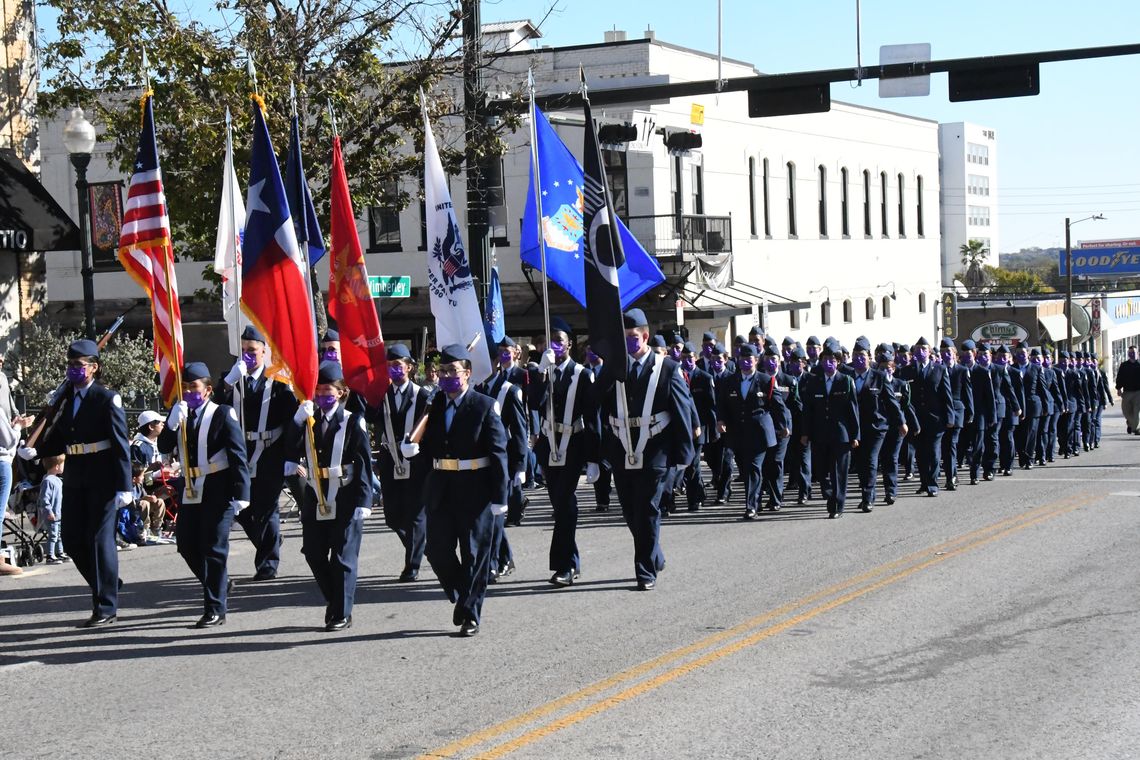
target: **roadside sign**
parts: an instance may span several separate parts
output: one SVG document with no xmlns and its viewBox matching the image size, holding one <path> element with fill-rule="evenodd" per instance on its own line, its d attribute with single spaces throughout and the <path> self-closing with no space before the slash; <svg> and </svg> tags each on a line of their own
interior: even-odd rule
<svg viewBox="0 0 1140 760">
<path fill-rule="evenodd" d="M 411 276 L 368 276 L 369 287 L 372 298 L 406 298 L 411 296 Z"/>
</svg>

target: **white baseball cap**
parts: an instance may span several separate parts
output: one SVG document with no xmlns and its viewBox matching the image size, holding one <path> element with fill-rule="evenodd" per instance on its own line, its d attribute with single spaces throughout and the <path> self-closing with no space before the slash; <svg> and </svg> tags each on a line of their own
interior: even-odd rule
<svg viewBox="0 0 1140 760">
<path fill-rule="evenodd" d="M 138 418 L 138 424 L 140 428 L 144 427 L 154 422 L 162 420 L 162 416 L 158 412 L 151 410 L 146 410 L 141 413 Z"/>
</svg>

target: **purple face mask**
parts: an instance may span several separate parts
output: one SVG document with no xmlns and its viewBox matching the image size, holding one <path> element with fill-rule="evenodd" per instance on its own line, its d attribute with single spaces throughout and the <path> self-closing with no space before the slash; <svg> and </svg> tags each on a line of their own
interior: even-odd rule
<svg viewBox="0 0 1140 760">
<path fill-rule="evenodd" d="M 906 355 L 901 353 L 895 354 L 895 360 L 896 368 L 906 366 L 908 363 L 908 359 Z"/>
<path fill-rule="evenodd" d="M 737 363 L 740 370 L 745 373 L 751 373 L 753 366 L 753 360 L 750 358 L 740 358 Z"/>
<path fill-rule="evenodd" d="M 724 370 L 725 363 L 723 359 L 718 359 L 712 360 L 712 366 L 715 372 L 719 373 Z"/>
<path fill-rule="evenodd" d="M 953 355 L 949 350 L 945 350 L 940 353 L 942 363 L 948 366 L 953 363 Z"/>
<path fill-rule="evenodd" d="M 778 361 L 776 357 L 766 357 L 763 362 L 763 367 L 767 373 L 774 373 L 777 369 L 778 365 Z"/>
<path fill-rule="evenodd" d="M 566 343 L 559 341 L 551 341 L 550 347 L 556 357 L 560 360 L 566 356 L 567 348 Z"/>
<path fill-rule="evenodd" d="M 852 359 L 852 364 L 856 369 L 861 370 L 865 369 L 867 366 L 867 355 L 860 353 L 856 353 Z"/>
<path fill-rule="evenodd" d="M 460 377 L 456 376 L 444 376 L 439 378 L 439 386 L 442 391 L 449 394 L 457 393 L 461 391 L 462 387 L 462 381 Z"/>
<path fill-rule="evenodd" d="M 793 376 L 797 377 L 802 374 L 803 369 L 802 365 L 800 361 L 793 361 L 787 365 L 787 373 Z"/>
<path fill-rule="evenodd" d="M 183 394 L 183 399 L 190 410 L 195 410 L 201 407 L 206 402 L 201 391 L 185 391 Z"/>
<path fill-rule="evenodd" d="M 671 347 L 668 352 L 670 357 L 676 361 L 680 360 L 682 353 L 681 349 L 675 347 Z"/>
<path fill-rule="evenodd" d="M 696 367 L 696 361 L 690 356 L 685 356 L 682 361 L 682 366 L 688 371 L 693 371 Z"/>
<path fill-rule="evenodd" d="M 247 369 L 247 371 L 251 372 L 257 369 L 258 363 L 256 357 L 251 353 L 247 352 L 243 352 L 241 358 Z"/>
<path fill-rule="evenodd" d="M 971 352 L 966 352 L 961 355 L 960 359 L 960 363 L 964 365 L 969 367 L 974 365 L 974 356 Z"/>
<path fill-rule="evenodd" d="M 808 345 L 806 348 L 806 352 L 809 359 L 814 361 L 818 358 L 819 354 L 819 348 L 814 345 Z"/>
<path fill-rule="evenodd" d="M 1034 357 L 1031 359 L 1031 363 L 1035 365 L 1040 366 L 1042 365 L 1042 361 L 1041 357 Z"/>
<path fill-rule="evenodd" d="M 69 366 L 66 371 L 67 380 L 74 385 L 83 385 L 87 383 L 86 366 Z"/>
<path fill-rule="evenodd" d="M 322 354 L 322 360 L 326 361 L 339 362 L 339 355 L 338 350 L 331 348 L 325 350 Z"/>
<path fill-rule="evenodd" d="M 831 375 L 835 373 L 837 368 L 837 360 L 833 357 L 826 357 L 821 360 L 824 370 L 827 375 Z"/>
<path fill-rule="evenodd" d="M 1049 356 L 1045 356 L 1042 360 L 1043 367 L 1050 368 L 1052 365 L 1052 361 Z"/>
<path fill-rule="evenodd" d="M 397 382 L 402 383 L 406 376 L 406 369 L 402 363 L 397 362 L 392 364 L 389 364 L 388 369 L 390 379 Z"/>
<path fill-rule="evenodd" d="M 994 357 L 994 363 L 999 366 L 1006 366 L 1008 362 L 1007 355 L 1003 354 L 1000 354 Z"/>
<path fill-rule="evenodd" d="M 706 344 L 702 348 L 702 352 L 705 357 L 711 357 L 713 354 L 715 346 Z M 1133 353 L 1133 359 L 1134 357 L 1134 351 Z"/>
<path fill-rule="evenodd" d="M 513 354 L 510 350 L 506 350 L 499 353 L 499 358 L 500 364 L 505 365 L 512 363 L 513 359 Z"/>
<path fill-rule="evenodd" d="M 592 364 L 596 363 L 600 357 L 595 353 L 591 350 L 587 350 L 586 355 L 587 361 Z"/>
<path fill-rule="evenodd" d="M 982 353 L 977 355 L 977 361 L 980 366 L 985 367 L 990 364 L 990 357 L 988 353 Z"/>
<path fill-rule="evenodd" d="M 627 335 L 625 339 L 626 341 L 627 352 L 631 355 L 638 353 L 641 350 L 642 344 L 640 335 Z"/>
<path fill-rule="evenodd" d="M 327 413 L 335 407 L 338 401 L 338 397 L 333 394 L 321 394 L 316 396 L 314 400 L 316 405 L 323 411 Z"/>
<path fill-rule="evenodd" d="M 785 361 L 789 361 L 791 358 L 793 352 L 791 348 L 785 348 L 782 352 L 783 357 Z"/>
<path fill-rule="evenodd" d="M 925 363 L 929 355 L 926 349 L 918 349 L 914 351 L 914 358 L 916 362 L 921 363 Z"/>
</svg>

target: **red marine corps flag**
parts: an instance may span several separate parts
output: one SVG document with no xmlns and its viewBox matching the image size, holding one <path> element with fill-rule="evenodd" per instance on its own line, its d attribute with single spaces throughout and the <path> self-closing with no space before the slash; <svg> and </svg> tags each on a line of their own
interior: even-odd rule
<svg viewBox="0 0 1140 760">
<path fill-rule="evenodd" d="M 340 139 L 338 135 L 334 137 L 330 185 L 331 195 L 330 222 L 331 250 L 328 312 L 337 324 L 341 342 L 341 359 L 345 380 L 350 389 L 361 395 L 372 408 L 380 408 L 389 385 L 386 352 L 375 306 L 372 299 L 363 255 L 356 226 L 342 153 Z"/>
<path fill-rule="evenodd" d="M 163 398 L 168 406 L 177 402 L 180 388 L 178 378 L 182 364 L 183 338 L 169 221 L 157 150 L 152 103 L 153 94 L 147 90 L 142 99 L 143 116 L 138 148 L 128 191 L 126 207 L 120 236 L 118 258 L 124 268 L 145 291 L 151 302 L 156 362 L 160 377 Z"/>
</svg>

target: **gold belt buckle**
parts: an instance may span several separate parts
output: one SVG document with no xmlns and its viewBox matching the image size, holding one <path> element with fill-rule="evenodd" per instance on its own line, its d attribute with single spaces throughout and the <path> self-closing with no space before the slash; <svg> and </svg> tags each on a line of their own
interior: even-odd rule
<svg viewBox="0 0 1140 760">
<path fill-rule="evenodd" d="M 437 469 L 445 471 L 459 471 L 459 459 L 441 459 L 437 461 Z"/>
<path fill-rule="evenodd" d="M 475 471 L 479 469 L 480 465 L 477 460 L 473 459 L 474 460 L 470 460 L 470 470 Z"/>
</svg>

